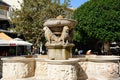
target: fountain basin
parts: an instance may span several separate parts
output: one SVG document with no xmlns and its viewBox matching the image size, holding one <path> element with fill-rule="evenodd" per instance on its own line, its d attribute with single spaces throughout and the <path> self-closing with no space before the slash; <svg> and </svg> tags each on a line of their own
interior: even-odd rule
<svg viewBox="0 0 120 80">
<path fill-rule="evenodd" d="M 6 57 L 1 59 L 3 62 L 3 68 L 2 72 L 3 70 L 2 77 L 3 75 L 3 80 L 6 79 L 6 80 L 9 79 L 15 80 L 18 79 L 30 77 L 34 76 L 35 65 L 34 67 L 35 63 L 35 60 L 32 58 L 18 57 Z"/>
<path fill-rule="evenodd" d="M 50 60 L 48 59 L 46 60 L 48 64 L 48 76 L 49 80 L 86 80 L 88 78 L 86 74 L 83 70 L 81 66 L 81 65 L 78 64 L 79 59 L 75 59 L 61 60 Z"/>
<path fill-rule="evenodd" d="M 87 57 L 82 58 L 84 57 L 79 58 L 79 63 L 83 69 L 87 74 L 88 75 L 88 79 L 94 78 L 96 80 L 100 80 L 98 79 L 105 80 L 119 80 L 120 76 L 119 78 L 120 74 L 120 65 L 119 60 L 120 62 L 120 56 L 99 56 L 91 55 L 87 55 Z"/>
<path fill-rule="evenodd" d="M 85 58 L 86 59 L 89 61 L 100 62 L 115 62 L 120 60 L 120 56 L 103 56 L 91 55 L 86 55 Z"/>
<path fill-rule="evenodd" d="M 51 18 L 53 19 L 48 19 L 44 24 L 44 26 L 51 27 L 55 27 L 68 26 L 71 28 L 72 28 L 76 25 L 76 21 L 71 19 L 61 19 Z"/>
<path fill-rule="evenodd" d="M 91 80 L 120 80 L 120 65 L 119 60 L 120 62 L 120 56 L 103 56 L 87 55 L 87 57 L 83 56 L 85 57 L 81 56 L 76 58 L 70 58 L 67 60 L 52 60 L 45 58 L 35 58 L 17 57 L 8 57 L 2 58 L 3 64 L 3 76 L 1 80 L 20 80 L 24 79 L 27 80 L 28 78 L 32 80 L 32 78 L 34 78 L 33 80 L 36 80 L 38 77 L 38 80 L 41 80 L 41 78 L 44 78 L 44 80 L 66 80 L 64 79 L 71 80 L 86 80 L 87 78 Z"/>
<path fill-rule="evenodd" d="M 44 24 L 44 26 L 50 27 L 49 28 L 55 35 L 60 36 L 64 26 L 68 26 L 70 31 L 71 30 L 72 30 L 76 24 L 76 21 L 71 19 L 63 19 L 65 18 L 61 19 L 51 18 L 53 19 L 48 19 Z"/>
</svg>

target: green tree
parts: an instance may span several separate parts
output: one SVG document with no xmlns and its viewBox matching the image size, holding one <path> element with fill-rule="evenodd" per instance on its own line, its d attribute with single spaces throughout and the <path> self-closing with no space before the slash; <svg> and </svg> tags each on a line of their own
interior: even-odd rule
<svg viewBox="0 0 120 80">
<path fill-rule="evenodd" d="M 40 46 L 40 42 L 43 41 L 45 41 L 43 33 L 44 33 L 43 30 L 43 24 L 45 20 L 50 18 L 54 18 L 59 15 L 61 14 L 62 15 L 61 11 L 64 10 L 63 6 L 60 5 L 55 3 L 51 2 L 51 0 L 24 0 L 24 2 L 25 3 L 21 4 L 21 10 L 14 10 L 13 13 L 12 21 L 15 25 L 16 26 L 15 29 L 17 32 L 21 34 L 22 33 L 25 37 L 25 39 L 33 43 L 35 47 L 36 46 Z M 64 15 L 65 17 L 65 14 Z"/>
<path fill-rule="evenodd" d="M 60 0 L 50 0 L 55 3 L 64 5 L 65 6 L 67 7 L 71 5 L 70 4 L 71 0 L 63 0 L 63 1 L 63 3 L 61 3 L 62 1 Z"/>
<path fill-rule="evenodd" d="M 69 6 L 70 6 L 70 0 L 64 0 L 64 5 Z"/>
<path fill-rule="evenodd" d="M 84 41 L 84 43 L 88 42 L 88 40 L 95 39 L 101 40 L 105 42 L 116 41 L 120 40 L 120 0 L 89 0 L 89 1 L 82 5 L 74 12 L 74 16 L 73 16 L 78 22 L 78 23 L 75 29 L 76 31 L 75 36 L 75 40 L 78 42 Z"/>
<path fill-rule="evenodd" d="M 52 2 L 59 4 L 60 4 L 60 0 L 52 0 Z"/>
</svg>

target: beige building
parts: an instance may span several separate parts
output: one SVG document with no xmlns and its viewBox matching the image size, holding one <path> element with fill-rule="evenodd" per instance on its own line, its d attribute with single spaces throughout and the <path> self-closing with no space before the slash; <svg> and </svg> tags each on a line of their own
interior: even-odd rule
<svg viewBox="0 0 120 80">
<path fill-rule="evenodd" d="M 21 9 L 21 6 L 20 6 L 22 2 L 23 4 L 23 0 L 1 0 L 3 1 L 10 5 L 12 7 L 10 8 L 17 9 L 15 8 L 20 9 Z"/>
<path fill-rule="evenodd" d="M 0 0 L 0 30 L 8 30 L 6 29 L 10 27 L 10 16 L 9 11 L 10 5 L 6 3 L 5 2 Z"/>
<path fill-rule="evenodd" d="M 9 8 L 11 6 L 6 3 L 2 1 L 0 1 L 0 20 L 6 20 L 10 19 L 9 14 Z"/>
<path fill-rule="evenodd" d="M 24 0 L 0 0 L 0 20 L 6 20 L 10 21 L 10 13 L 12 9 L 21 9 L 21 6 L 20 6 L 23 1 Z"/>
<path fill-rule="evenodd" d="M 24 0 L 0 0 L 0 30 L 3 29 L 1 30 L 6 30 L 10 27 L 12 27 L 11 20 L 11 11 L 14 9 L 21 9 L 21 6 L 20 6 L 23 1 Z"/>
</svg>

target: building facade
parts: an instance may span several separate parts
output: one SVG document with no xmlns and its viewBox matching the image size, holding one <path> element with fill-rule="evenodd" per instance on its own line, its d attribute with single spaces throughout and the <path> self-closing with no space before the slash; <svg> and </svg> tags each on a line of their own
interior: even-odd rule
<svg viewBox="0 0 120 80">
<path fill-rule="evenodd" d="M 6 3 L 10 5 L 10 10 L 11 8 L 14 9 L 21 9 L 21 3 L 23 3 L 23 0 L 1 0 L 4 1 Z"/>
<path fill-rule="evenodd" d="M 0 1 L 0 29 L 4 30 L 8 30 L 6 29 L 10 27 L 10 23 L 8 22 L 10 22 L 10 18 L 9 9 L 10 5 L 9 5 L 3 1 Z"/>
<path fill-rule="evenodd" d="M 10 7 L 13 6 L 17 3 L 18 0 L 0 0 L 0 32 L 3 32 L 9 36 L 13 38 L 19 37 L 16 35 L 18 34 L 14 32 L 9 30 L 11 28 L 13 28 L 13 26 L 11 22 L 10 14 L 10 10 L 13 8 L 17 8 L 16 7 Z M 21 8 L 17 7 L 18 8 L 20 9 Z M 19 1 L 20 1 L 21 0 L 19 0 Z M 8 5 L 8 3 L 9 3 L 9 4 Z M 22 37 L 23 39 L 23 36 Z"/>
</svg>

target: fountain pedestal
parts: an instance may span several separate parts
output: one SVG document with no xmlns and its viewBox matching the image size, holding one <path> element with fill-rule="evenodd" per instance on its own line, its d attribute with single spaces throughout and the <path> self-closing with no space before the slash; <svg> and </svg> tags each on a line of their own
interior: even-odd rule
<svg viewBox="0 0 120 80">
<path fill-rule="evenodd" d="M 53 18 L 49 19 L 46 21 L 45 21 L 43 30 L 45 31 L 45 37 L 47 41 L 46 44 L 46 46 L 48 50 L 48 57 L 49 59 L 58 60 L 68 60 L 66 59 L 71 58 L 72 48 L 74 45 L 72 42 L 73 42 L 73 36 L 74 26 L 76 25 L 76 21 L 75 20 L 67 19 L 66 19 L 61 16 L 56 17 L 58 18 Z"/>
<path fill-rule="evenodd" d="M 75 45 L 73 44 L 62 45 L 50 44 L 48 45 L 47 43 L 46 46 L 48 50 L 48 55 L 49 59 L 56 60 L 64 60 L 68 59 L 72 57 L 71 53 L 73 52 L 71 51 L 73 46 Z"/>
</svg>

